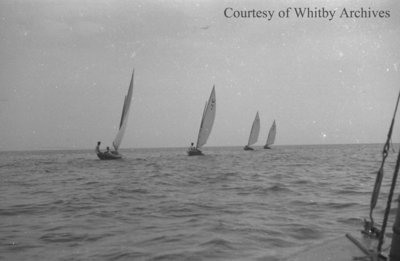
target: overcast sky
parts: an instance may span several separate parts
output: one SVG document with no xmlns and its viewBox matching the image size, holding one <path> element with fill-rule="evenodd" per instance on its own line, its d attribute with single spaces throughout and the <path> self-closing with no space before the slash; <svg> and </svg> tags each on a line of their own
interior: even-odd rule
<svg viewBox="0 0 400 261">
<path fill-rule="evenodd" d="M 158 147 L 184 147 L 196 140 L 204 105 L 214 85 L 216 86 L 217 112 L 213 130 L 206 146 L 242 146 L 246 144 L 255 114 L 259 111 L 261 122 L 260 138 L 257 145 L 264 145 L 273 119 L 277 124 L 277 145 L 306 144 L 379 143 L 385 141 L 400 86 L 400 6 L 396 0 L 356 1 L 183 1 L 133 0 L 129 1 L 77 0 L 1 0 L 0 8 L 0 150 L 12 150 L 62 148 L 93 148 L 99 139 L 105 146 L 110 145 L 116 134 L 124 97 L 127 91 L 132 71 L 135 67 L 134 94 L 128 125 L 121 148 Z M 320 8 L 338 11 L 334 19 L 320 18 L 301 19 L 296 17 L 293 9 L 301 7 Z M 338 18 L 343 8 L 359 11 L 361 7 L 367 10 L 390 12 L 388 18 Z M 226 18 L 224 12 L 229 7 L 233 10 L 248 10 L 275 11 L 273 18 Z M 292 8 L 289 18 L 278 18 L 278 11 Z M 393 140 L 399 143 L 400 131 L 397 127 Z"/>
</svg>

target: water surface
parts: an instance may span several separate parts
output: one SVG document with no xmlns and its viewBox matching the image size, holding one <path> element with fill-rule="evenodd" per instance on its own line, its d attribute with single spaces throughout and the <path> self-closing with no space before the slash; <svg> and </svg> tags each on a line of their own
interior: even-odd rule
<svg viewBox="0 0 400 261">
<path fill-rule="evenodd" d="M 240 147 L 218 148 L 204 147 L 205 156 L 187 157 L 184 149 L 141 149 L 123 150 L 124 159 L 116 161 L 99 161 L 93 151 L 58 151 L 0 152 L 0 220 L 0 260 L 279 260 L 318 242 L 343 235 L 348 232 L 358 233 L 369 212 L 369 202 L 376 173 L 380 165 L 382 145 L 321 145 L 317 146 L 275 146 L 271 151 L 256 147 L 256 151 L 243 151 Z M 397 155 L 393 154 L 388 157 L 382 193 L 376 212 L 376 218 L 378 222 L 382 219 L 387 193 Z"/>
</svg>

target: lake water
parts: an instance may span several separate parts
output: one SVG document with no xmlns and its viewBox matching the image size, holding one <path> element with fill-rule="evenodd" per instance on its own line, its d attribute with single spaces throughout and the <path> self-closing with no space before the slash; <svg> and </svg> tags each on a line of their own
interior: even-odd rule
<svg viewBox="0 0 400 261">
<path fill-rule="evenodd" d="M 382 144 L 360 145 L 277 146 L 269 151 L 256 146 L 256 151 L 243 151 L 241 147 L 214 148 L 204 147 L 205 156 L 187 157 L 184 148 L 142 149 L 122 150 L 125 159 L 114 161 L 100 161 L 92 150 L 70 151 L 0 152 L 0 260 L 280 260 L 318 242 L 344 235 L 348 232 L 356 233 L 362 229 L 363 219 L 368 217 L 371 193 L 381 161 Z M 382 192 L 375 215 L 377 223 L 382 220 L 387 194 L 397 155 L 391 153 L 387 160 Z M 387 230 L 391 232 L 393 216 Z"/>
</svg>

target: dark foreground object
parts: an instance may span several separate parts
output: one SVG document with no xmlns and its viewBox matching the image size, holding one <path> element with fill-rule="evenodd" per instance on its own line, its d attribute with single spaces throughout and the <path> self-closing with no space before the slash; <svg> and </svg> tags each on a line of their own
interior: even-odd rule
<svg viewBox="0 0 400 261">
<path fill-rule="evenodd" d="M 285 261 L 343 261 L 366 260 L 370 260 L 365 258 L 366 256 L 364 252 L 344 236 L 338 238 L 324 242 L 319 245 L 312 247 L 294 255 Z M 366 238 L 362 238 L 362 243 L 370 249 L 375 246 L 373 240 Z"/>
</svg>

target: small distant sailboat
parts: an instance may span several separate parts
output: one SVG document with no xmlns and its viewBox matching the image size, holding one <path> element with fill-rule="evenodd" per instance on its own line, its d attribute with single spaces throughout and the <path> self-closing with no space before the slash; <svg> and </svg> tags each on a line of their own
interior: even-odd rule
<svg viewBox="0 0 400 261">
<path fill-rule="evenodd" d="M 119 128 L 118 132 L 113 142 L 114 151 L 106 152 L 97 151 L 97 156 L 102 160 L 106 160 L 121 159 L 122 155 L 118 152 L 118 149 L 121 143 L 127 126 L 129 111 L 131 103 L 133 90 L 134 72 L 134 70 L 133 70 L 129 87 L 127 95 L 125 97 L 122 112 Z"/>
<path fill-rule="evenodd" d="M 216 104 L 215 87 L 214 85 L 209 98 L 205 105 L 199 131 L 198 136 L 197 142 L 195 147 L 190 147 L 187 151 L 188 155 L 191 156 L 199 155 L 203 155 L 202 151 L 199 149 L 204 145 L 205 145 L 211 132 L 215 118 L 216 112 Z"/>
<path fill-rule="evenodd" d="M 269 131 L 266 143 L 266 145 L 264 145 L 264 149 L 271 149 L 271 147 L 270 146 L 274 144 L 276 135 L 276 126 L 275 119 Z"/>
<path fill-rule="evenodd" d="M 260 122 L 259 113 L 257 112 L 254 120 L 252 126 L 249 138 L 248 143 L 244 148 L 244 150 L 254 150 L 254 149 L 250 147 L 252 145 L 257 142 L 259 134 L 260 126 Z"/>
</svg>

